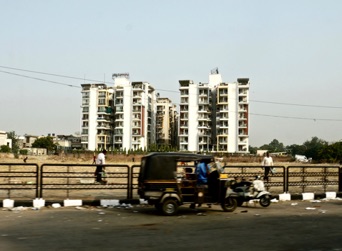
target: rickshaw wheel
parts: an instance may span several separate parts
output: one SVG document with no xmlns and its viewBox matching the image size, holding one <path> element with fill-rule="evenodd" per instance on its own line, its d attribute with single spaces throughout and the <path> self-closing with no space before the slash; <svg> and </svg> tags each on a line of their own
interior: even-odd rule
<svg viewBox="0 0 342 251">
<path fill-rule="evenodd" d="M 178 210 L 178 202 L 177 204 L 176 200 L 172 199 L 167 199 L 163 202 L 162 207 L 162 211 L 164 215 L 171 216 L 176 214 Z"/>
<path fill-rule="evenodd" d="M 235 198 L 227 197 L 229 198 L 225 198 L 223 202 L 221 204 L 222 209 L 226 212 L 233 212 L 237 207 L 237 200 Z"/>
</svg>

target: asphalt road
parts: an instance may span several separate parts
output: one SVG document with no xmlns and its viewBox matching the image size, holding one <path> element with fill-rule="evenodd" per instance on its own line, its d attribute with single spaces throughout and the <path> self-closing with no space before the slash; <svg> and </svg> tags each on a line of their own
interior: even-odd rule
<svg viewBox="0 0 342 251">
<path fill-rule="evenodd" d="M 237 250 L 322 251 L 342 251 L 342 200 L 332 200 L 328 202 L 314 202 L 292 201 L 272 203 L 270 207 L 266 208 L 251 204 L 237 209 L 234 213 L 223 212 L 219 206 L 215 205 L 210 209 L 204 207 L 197 210 L 193 210 L 187 207 L 181 207 L 178 215 L 172 217 L 160 216 L 152 206 L 136 205 L 128 209 L 118 208 L 83 207 L 81 208 L 57 208 L 45 207 L 39 210 L 28 208 L 24 210 L 13 210 L 1 209 L 0 214 L 0 251 L 43 250 L 197 250 Z"/>
</svg>

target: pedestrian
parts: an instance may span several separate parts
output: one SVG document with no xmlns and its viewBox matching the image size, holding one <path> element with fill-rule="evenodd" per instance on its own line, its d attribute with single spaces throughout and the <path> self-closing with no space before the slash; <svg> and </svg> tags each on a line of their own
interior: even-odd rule
<svg viewBox="0 0 342 251">
<path fill-rule="evenodd" d="M 105 181 L 103 179 L 103 174 L 105 171 L 105 166 L 102 165 L 105 165 L 105 160 L 106 150 L 104 150 L 100 153 L 99 153 L 96 159 L 96 164 L 95 177 L 95 181 L 101 183 L 101 184 L 105 184 Z"/>
<path fill-rule="evenodd" d="M 270 171 L 273 166 L 273 160 L 271 156 L 269 156 L 269 152 L 266 152 L 266 156 L 263 158 L 262 163 L 261 163 L 264 169 L 264 176 L 263 180 L 268 182 L 269 181 L 269 177 L 268 176 Z"/>
<path fill-rule="evenodd" d="M 200 191 L 207 192 L 208 186 L 208 177 L 210 173 L 209 161 L 205 160 L 200 160 L 199 163 L 196 163 L 195 173 L 197 178 L 197 182 L 195 192 L 195 200 L 202 200 L 204 198 L 199 199 L 197 196 L 199 190 Z M 194 209 L 196 207 L 196 203 L 192 203 L 190 206 L 190 208 Z M 198 202 L 198 207 L 200 207 L 202 203 L 201 201 Z M 207 204 L 209 208 L 210 206 L 211 208 L 211 204 Z"/>
<path fill-rule="evenodd" d="M 197 164 L 195 171 L 195 172 L 197 176 L 197 186 L 207 186 L 208 180 L 208 176 L 210 172 L 210 170 L 208 164 L 209 164 L 208 161 L 202 160 Z"/>
</svg>

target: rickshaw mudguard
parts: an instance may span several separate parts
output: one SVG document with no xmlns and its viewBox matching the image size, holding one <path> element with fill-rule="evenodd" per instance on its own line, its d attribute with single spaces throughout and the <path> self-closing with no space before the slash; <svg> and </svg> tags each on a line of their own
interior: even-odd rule
<svg viewBox="0 0 342 251">
<path fill-rule="evenodd" d="M 165 193 L 161 198 L 159 203 L 163 203 L 166 199 L 172 198 L 176 199 L 179 204 L 181 201 L 181 200 L 180 196 L 176 193 Z"/>
</svg>

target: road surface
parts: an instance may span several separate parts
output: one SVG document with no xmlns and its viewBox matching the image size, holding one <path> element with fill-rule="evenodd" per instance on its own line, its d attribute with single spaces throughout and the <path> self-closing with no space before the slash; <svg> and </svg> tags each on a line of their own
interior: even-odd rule
<svg viewBox="0 0 342 251">
<path fill-rule="evenodd" d="M 243 250 L 316 251 L 342 251 L 342 200 L 331 200 L 327 202 L 314 202 L 292 201 L 273 203 L 267 208 L 252 204 L 238 208 L 234 213 L 223 212 L 218 204 L 210 208 L 204 207 L 194 210 L 184 206 L 180 208 L 178 215 L 170 217 L 159 215 L 153 207 L 146 205 L 134 205 L 128 208 L 107 208 L 86 206 L 82 207 L 63 207 L 59 208 L 45 207 L 39 210 L 34 210 L 30 208 L 14 208 L 15 210 L 1 209 L 0 214 L 0 250 L 4 251 L 39 250 L 171 250 Z"/>
</svg>

